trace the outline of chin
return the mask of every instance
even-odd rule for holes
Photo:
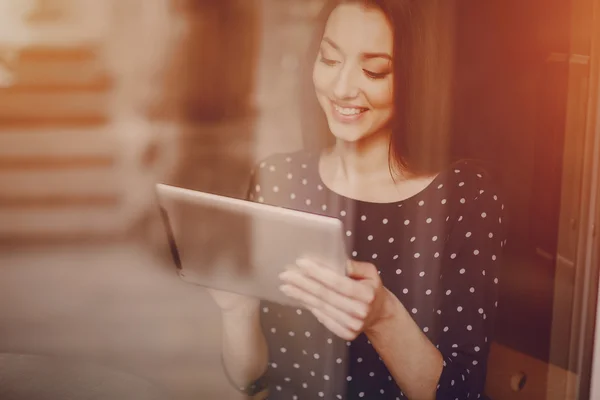
[[[380,125],[371,121],[365,120],[360,123],[351,124],[341,123],[333,119],[328,119],[328,125],[331,133],[335,138],[335,139],[350,143],[366,142],[381,136],[382,135],[387,136],[388,132],[384,124]]]
[[[353,127],[341,126],[334,124],[329,123],[329,127],[331,132],[336,139],[352,143],[360,141],[369,135],[368,131],[364,129],[360,129],[359,127]]]

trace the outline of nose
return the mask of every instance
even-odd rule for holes
[[[358,92],[359,92],[354,71],[348,64],[347,66],[339,70],[334,83],[333,92],[334,96],[339,99],[352,99],[358,96]]]

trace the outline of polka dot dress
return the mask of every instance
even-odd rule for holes
[[[440,173],[428,187],[413,197],[395,203],[374,203],[349,199],[328,189],[321,180],[318,171],[318,155],[303,151],[290,154],[277,154],[262,161],[255,169],[248,195],[249,200],[339,218],[344,224],[346,246],[349,258],[374,264],[378,269],[383,283],[402,303],[422,331],[443,354],[444,366],[437,391],[439,399],[476,399],[483,396],[489,345],[497,303],[498,274],[505,237],[504,207],[484,171],[467,162],[458,163]],[[319,323],[309,311],[263,302],[261,320],[269,348],[270,366],[269,371],[270,399],[405,399],[402,389],[395,381],[364,333],[351,343],[335,336]],[[402,342],[393,346],[402,352]]]

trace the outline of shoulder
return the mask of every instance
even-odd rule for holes
[[[464,225],[461,221],[470,221],[476,224],[496,222],[494,223],[502,223],[506,212],[505,208],[504,197],[496,181],[480,163],[468,160],[455,163],[442,173],[442,182],[449,207],[449,219]]]
[[[506,221],[506,213],[504,199],[498,184],[482,165],[475,161],[461,161],[452,165],[446,173],[444,181],[451,206],[450,217],[453,221],[451,225],[471,231],[495,229],[504,236]]]
[[[289,170],[300,168],[307,168],[309,164],[318,162],[318,156],[312,152],[305,150],[300,150],[294,152],[274,153],[259,160],[254,166],[251,172],[254,175],[260,174],[264,172],[273,172]]]
[[[274,153],[259,160],[254,166],[251,172],[252,180],[265,183],[283,180],[288,180],[298,172],[312,171],[317,166],[319,157],[315,153],[305,150],[294,151],[296,152]]]
[[[459,203],[465,205],[469,202],[486,202],[490,200],[499,201],[503,197],[496,181],[482,165],[476,161],[464,160],[452,164],[443,174],[442,182],[446,187],[447,192],[453,197],[457,199]]]
[[[251,172],[251,179],[248,197],[250,199],[258,198],[260,202],[270,202],[280,204],[285,193],[294,193],[301,184],[303,178],[307,177],[314,173],[319,158],[317,154],[304,150],[299,151],[283,153],[275,153],[261,159],[255,164]]]

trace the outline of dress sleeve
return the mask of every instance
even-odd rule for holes
[[[443,356],[444,367],[439,381],[437,399],[477,399],[483,396],[489,351],[497,306],[499,275],[503,249],[505,242],[505,227],[504,205],[493,189],[480,186],[470,199],[460,199],[462,204],[455,215],[455,219],[449,234],[444,254],[445,260],[440,278],[441,288],[439,308],[437,313],[439,332],[439,349]]]
[[[267,197],[263,188],[273,179],[272,174],[265,174],[263,172],[268,165],[272,165],[277,163],[277,156],[274,155],[260,161],[251,169],[249,176],[247,189],[245,199],[253,202],[266,203],[265,197]],[[270,197],[268,200],[273,200]]]
[[[267,189],[278,185],[281,180],[280,177],[281,161],[282,155],[278,154],[273,154],[257,162],[251,171],[249,176],[245,199],[253,202],[277,205],[279,198],[278,193]]]
[[[247,186],[244,199],[250,201],[256,201],[256,191],[255,189],[257,180],[256,173],[257,175],[256,168],[253,168],[250,172],[248,182],[248,186]]]

